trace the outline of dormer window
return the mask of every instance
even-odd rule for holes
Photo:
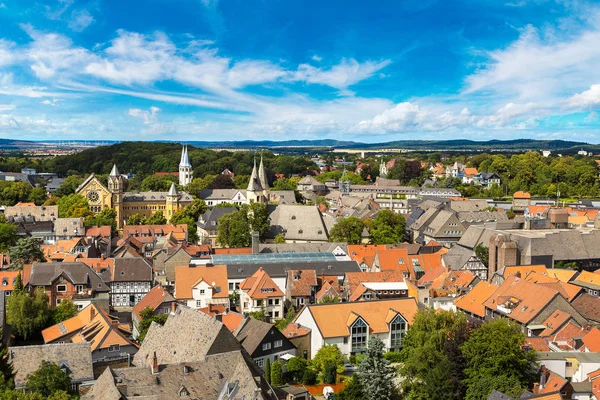
[[[353,353],[358,352],[362,352],[366,347],[368,332],[368,326],[362,318],[358,318],[352,326],[351,331],[351,350]]]

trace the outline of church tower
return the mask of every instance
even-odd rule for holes
[[[108,178],[108,189],[112,195],[112,206],[116,214],[117,229],[121,229],[123,224],[122,202],[124,189],[124,180],[117,168],[116,164],[114,164]]]
[[[174,182],[172,182],[171,186],[166,196],[166,214],[165,216],[168,222],[177,210],[178,197],[178,193]]]
[[[252,172],[247,189],[247,198],[250,203],[257,203],[264,202],[264,191],[260,181],[259,173],[257,169],[256,163],[256,159],[254,159],[254,164]]]
[[[179,166],[179,186],[185,186],[192,182],[193,176],[193,172],[191,164],[189,160],[187,146],[183,146],[182,151],[181,158]]]
[[[259,181],[261,186],[263,190],[263,193],[262,193],[267,203],[270,199],[270,188],[269,186],[265,168],[264,167],[262,154],[261,153],[260,166],[259,164],[258,175]]]

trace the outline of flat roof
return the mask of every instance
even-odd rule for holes
[[[570,351],[568,352],[536,352],[539,361],[550,360],[564,360],[568,358],[576,358],[580,362],[596,363],[600,363],[600,353],[586,352],[578,352]]]

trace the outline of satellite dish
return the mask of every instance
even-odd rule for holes
[[[214,286],[217,284],[213,281],[211,285]]]

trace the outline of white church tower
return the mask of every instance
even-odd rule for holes
[[[179,185],[183,186],[187,185],[192,182],[193,176],[193,172],[191,164],[189,160],[187,146],[183,146],[181,158],[179,166]]]

